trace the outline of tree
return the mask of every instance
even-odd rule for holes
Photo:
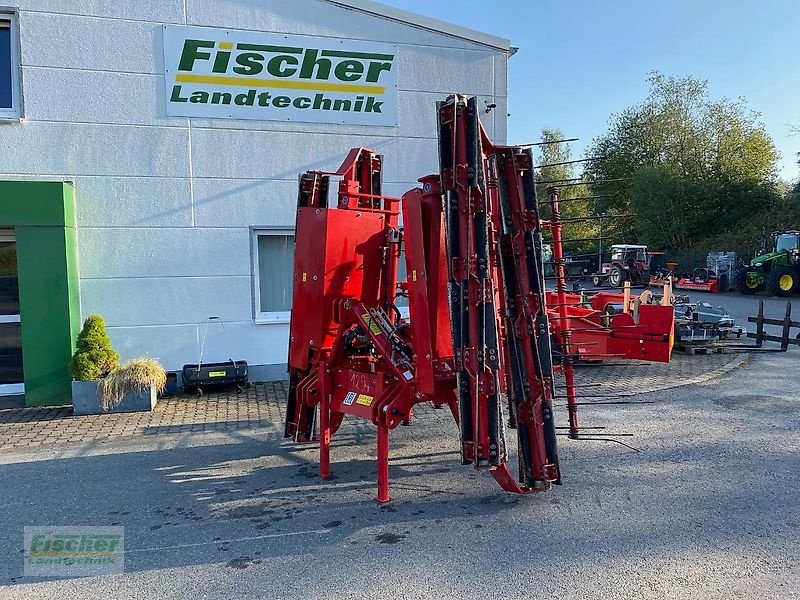
[[[683,250],[694,248],[711,249],[708,243],[754,245],[767,222],[772,223],[781,200],[777,187],[776,163],[778,156],[771,139],[758,119],[758,114],[747,109],[744,100],[711,100],[707,82],[693,77],[678,78],[652,73],[649,78],[650,92],[645,100],[613,116],[607,133],[594,140],[588,152],[591,156],[603,156],[604,160],[587,164],[585,176],[594,181],[624,179],[596,187],[594,192],[610,193],[613,198],[597,202],[596,211],[635,212],[637,218],[615,223],[615,234],[623,238],[635,238],[650,245]]]
[[[786,202],[793,216],[796,223],[800,226],[800,178],[798,178],[793,185],[787,186],[785,197]],[[788,125],[792,135],[800,135],[800,127],[793,125]],[[800,152],[796,153],[798,165],[800,167]]]
[[[536,180],[546,183],[537,184],[537,196],[540,202],[548,198],[547,190],[551,182],[563,182],[577,177],[575,163],[571,164],[572,154],[569,145],[565,143],[552,143],[565,138],[560,129],[544,128],[541,133],[541,142],[551,142],[535,147],[535,164],[539,165],[536,172]],[[597,236],[596,224],[591,222],[573,222],[564,224],[565,250],[584,255],[588,254],[596,249],[597,244],[589,239]],[[571,218],[587,216],[589,209],[589,201],[575,199],[589,197],[589,188],[585,185],[574,185],[581,182],[566,182],[570,184],[559,187],[559,198],[566,201],[559,205],[562,218]],[[549,218],[549,207],[543,205],[542,211],[544,218]],[[591,256],[583,256],[589,260]]]

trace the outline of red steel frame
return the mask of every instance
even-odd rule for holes
[[[716,293],[720,291],[719,281],[717,277],[710,278],[706,281],[702,282],[697,281],[695,277],[691,276],[678,278],[673,284],[674,289],[700,291]]]
[[[461,429],[462,463],[489,470],[504,489],[517,493],[541,491],[560,481],[553,410],[554,389],[553,372],[562,369],[566,380],[570,434],[579,433],[572,358],[621,357],[668,360],[672,322],[659,307],[641,305],[635,318],[628,314],[605,317],[604,306],[619,300],[614,293],[588,303],[582,297],[566,293],[556,191],[551,190],[551,220],[538,219],[531,150],[493,145],[479,123],[477,100],[454,95],[438,106],[441,172],[420,179],[421,185],[398,198],[381,195],[382,158],[374,150],[354,148],[336,173],[311,171],[301,175],[299,184],[293,298],[288,364],[290,373],[285,435],[299,442],[320,441],[320,476],[330,476],[330,444],[345,415],[371,420],[377,427],[378,502],[389,501],[389,430],[411,420],[415,404],[430,402],[437,406],[448,406]],[[543,228],[551,231],[558,278],[555,295],[545,291],[541,252]],[[508,469],[505,418],[518,437],[519,481]],[[329,208],[327,198],[331,175],[339,178],[336,208]],[[410,319],[402,319],[394,303],[399,294],[408,296]],[[560,344],[563,368],[552,363],[552,342]],[[396,281],[401,255],[406,262],[406,281]]]

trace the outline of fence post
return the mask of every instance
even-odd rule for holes
[[[785,314],[783,322],[782,334],[781,339],[781,345],[782,351],[787,351],[789,344],[790,329],[792,324],[791,315],[791,302],[787,301]]]
[[[763,343],[764,329],[764,303],[763,299],[759,301],[759,310],[756,322],[757,325],[756,330],[756,347],[761,348]]]

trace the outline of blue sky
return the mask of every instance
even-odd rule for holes
[[[798,176],[797,153],[800,149],[800,134],[792,136],[789,123],[800,128],[800,0],[503,0],[492,2],[473,0],[381,0],[393,6],[510,39],[520,50],[509,62],[509,142],[534,141],[542,127],[559,127],[570,137],[582,138],[572,149],[578,155],[592,138],[604,132],[610,115],[643,99],[647,92],[646,76],[655,69],[666,75],[691,75],[708,80],[712,97],[746,98],[748,107],[759,112],[781,155],[779,166],[781,176],[789,180]]]

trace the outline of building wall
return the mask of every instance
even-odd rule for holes
[[[159,358],[169,370],[196,359],[203,322],[208,315],[219,315],[226,321],[227,341],[218,325],[210,330],[205,361],[244,358],[254,365],[284,365],[289,324],[255,324],[250,227],[293,226],[297,174],[308,169],[335,169],[352,146],[371,146],[385,155],[385,192],[398,195],[416,185],[416,178],[438,169],[434,102],[453,92],[475,95],[498,106],[482,120],[495,140],[506,141],[506,55],[503,51],[332,5],[320,0],[129,0],[5,0],[19,9],[24,121],[0,126],[0,177],[74,180],[77,210],[81,316],[97,312],[106,318],[112,340],[124,358],[145,354]],[[279,122],[176,118],[165,115],[162,34],[163,23],[368,40],[398,44],[399,128]]]

